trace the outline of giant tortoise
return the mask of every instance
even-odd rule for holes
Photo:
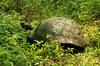
[[[86,47],[88,43],[87,42],[84,38],[81,32],[79,24],[77,24],[74,20],[65,18],[63,17],[54,17],[50,18],[40,23],[38,27],[36,28],[35,32],[31,32],[33,33],[29,35],[28,38],[29,42],[32,43],[35,41],[33,40],[43,40],[44,42],[54,40],[58,43],[62,45],[63,46],[70,47],[80,50],[78,49]]]

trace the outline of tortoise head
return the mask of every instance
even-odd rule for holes
[[[24,28],[26,30],[32,30],[33,29],[31,24],[27,22],[21,22],[20,24],[22,28]]]

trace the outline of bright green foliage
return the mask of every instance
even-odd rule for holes
[[[0,66],[100,66],[100,0],[0,0]],[[76,20],[77,21],[81,24],[82,24],[82,31],[84,35],[84,36],[90,40],[89,46],[85,48],[85,51],[81,53],[74,54],[70,48],[63,50],[61,46],[53,41],[48,43],[42,44],[42,40],[41,42],[37,41],[38,42],[31,45],[26,41],[26,39],[27,37],[30,32],[31,31],[27,31],[21,28],[20,24],[20,20],[23,19],[33,23],[32,24],[33,28],[36,28],[37,24],[39,24],[39,22],[53,16],[60,16],[69,17]],[[42,46],[41,48],[39,47]]]
[[[20,26],[19,19],[20,17],[16,14],[12,15],[2,14],[0,16],[0,48],[1,46],[0,51],[1,51],[0,54],[1,58],[0,56],[1,61],[0,59],[0,66],[2,64],[8,64],[10,66],[13,64],[11,61],[14,61],[15,63],[20,60],[17,59],[20,58],[20,57],[23,53],[23,50],[25,50],[25,48],[24,49],[20,47],[26,47],[29,45],[26,44],[26,40],[25,39],[27,35],[27,34]],[[4,65],[6,66],[8,65]],[[18,58],[17,57],[18,55]]]
[[[16,45],[17,44],[17,40],[20,39],[20,41],[19,41],[20,43],[25,36],[26,38],[26,35],[22,35],[25,34],[25,31],[21,28],[19,19],[21,18],[17,15],[18,14],[12,15],[1,14],[0,19],[0,41],[1,39],[0,44],[5,45],[7,45],[5,44],[9,42],[11,45],[11,43]],[[22,33],[23,34],[21,34],[21,33]]]

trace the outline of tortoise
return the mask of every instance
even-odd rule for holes
[[[80,25],[74,21],[74,20],[62,17],[52,17],[46,20],[42,21],[36,29],[36,30],[31,33],[28,37],[29,42],[32,44],[34,41],[35,40],[40,40],[38,41],[43,40],[45,43],[47,41],[54,40],[62,46],[64,46],[74,48],[80,50],[82,47],[82,49],[88,45],[88,43],[84,37],[83,36],[80,29]]]

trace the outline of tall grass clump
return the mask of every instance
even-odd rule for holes
[[[1,5],[2,10],[10,12],[8,11],[10,11],[14,10],[21,14],[22,16],[23,14],[26,18],[27,19],[35,19],[40,20],[44,18],[45,18],[45,19],[50,17],[53,16],[61,16],[70,17],[82,22],[84,22],[88,20],[89,21],[95,19],[99,16],[100,13],[99,12],[100,8],[99,7],[100,1],[98,0],[85,0],[87,1],[83,0],[54,0],[56,1],[52,0],[29,0],[25,1],[27,0],[20,0],[22,1],[18,0],[14,1],[16,0],[2,0],[0,3],[0,7]]]

